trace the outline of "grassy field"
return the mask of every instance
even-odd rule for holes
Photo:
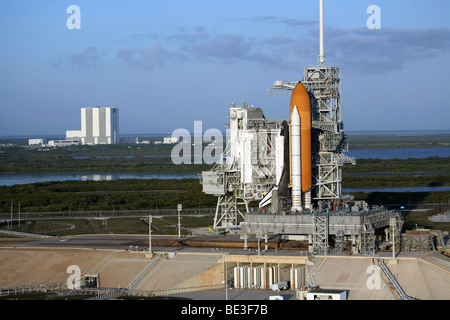
[[[174,165],[171,160],[171,152],[174,145],[159,144],[141,145],[120,145],[102,145],[90,146],[86,145],[76,146],[71,146],[60,148],[51,148],[5,147],[0,147],[0,172],[78,172],[101,171],[195,171],[209,170],[212,165],[202,164],[186,164]]]
[[[138,217],[131,218],[88,219],[57,219],[50,221],[35,220],[23,221],[20,226],[16,223],[11,230],[21,232],[43,234],[54,236],[61,236],[87,234],[149,234],[148,224]],[[152,217],[152,235],[178,235],[178,216],[167,216],[165,217]],[[185,216],[181,215],[181,234],[186,235],[191,234],[191,228],[207,228],[213,224],[213,216]],[[73,225],[76,227],[70,230],[54,230],[57,229],[67,229],[68,225]]]
[[[9,213],[13,203],[13,211],[17,213],[20,205],[20,212],[59,212],[92,211],[134,210],[163,209],[175,209],[178,203],[182,203],[184,208],[215,208],[217,201],[216,196],[203,193],[200,181],[196,179],[176,179],[170,180],[148,179],[131,179],[129,180],[95,181],[72,181],[48,182],[10,186],[0,186],[0,213]],[[360,175],[356,176],[346,176],[343,180],[343,188],[411,187],[418,186],[450,186],[450,175],[427,175],[419,177],[405,175],[393,176],[381,176]],[[415,193],[411,192],[399,193],[365,193],[359,192],[355,193],[358,198],[365,197],[376,204],[382,204],[399,203],[407,201],[413,203],[448,202],[450,192]]]
[[[145,235],[149,232],[147,223],[141,220],[142,218],[135,217],[133,218],[112,218],[103,220],[91,219],[59,219],[51,223],[39,221],[28,221],[28,223],[23,222],[20,227],[14,224],[12,231],[16,231],[43,234],[54,236],[60,236],[90,234],[141,234]],[[435,230],[450,231],[450,223],[444,222],[433,222],[427,219],[430,216],[441,212],[434,210],[426,211],[402,211],[405,220],[403,230],[412,229],[417,225]],[[178,235],[178,230],[177,228],[178,220],[176,216],[168,217],[153,217],[152,222],[152,235]],[[213,225],[213,216],[191,217],[193,216],[182,216],[181,223],[181,235],[187,235],[192,233],[191,229],[200,228],[207,228]],[[64,228],[69,224],[75,225],[75,229],[64,231],[51,231],[57,228]]]
[[[425,212],[421,211],[410,211],[403,214],[405,220],[403,230],[409,230],[414,229],[416,225],[419,226],[423,226],[424,228],[428,228],[433,230],[450,231],[450,223],[446,222],[433,222],[427,219],[434,214],[443,213],[442,211],[430,210]]]
[[[23,221],[20,226],[16,223],[11,230],[21,232],[43,234],[47,234],[52,236],[65,235],[88,234],[96,234],[107,233],[102,226],[102,221],[93,219],[67,219],[62,220],[59,219],[50,221],[36,220]],[[68,228],[68,225],[74,225],[76,228],[69,230],[62,230]]]

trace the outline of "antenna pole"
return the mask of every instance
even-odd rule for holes
[[[323,0],[320,0],[320,29],[319,33],[320,41],[320,53],[318,59],[319,65],[323,65],[325,64],[324,47],[324,27],[323,8]]]

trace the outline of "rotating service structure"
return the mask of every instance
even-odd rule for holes
[[[238,217],[245,218],[244,214],[249,211],[248,204],[252,201],[260,201],[269,193],[281,178],[281,170],[282,164],[277,163],[282,157],[276,155],[283,151],[283,132],[287,132],[287,123],[280,121],[270,121],[265,118],[262,109],[249,106],[243,103],[242,107],[237,107],[233,104],[230,105],[230,120],[227,131],[227,144],[220,160],[214,166],[211,171],[202,172],[201,179],[204,193],[217,195],[218,199],[214,223],[214,230],[227,229],[238,227]]]

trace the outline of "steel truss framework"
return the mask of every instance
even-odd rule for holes
[[[313,165],[313,188],[312,197],[320,203],[324,203],[330,207],[333,202],[342,200],[342,165],[345,163],[355,163],[355,160],[342,153],[348,150],[346,136],[344,135],[343,124],[341,118],[341,101],[340,97],[341,93],[340,72],[338,67],[325,66],[305,67],[302,82],[308,90],[312,98],[311,114],[312,124],[312,143],[313,157],[312,161]]]
[[[239,210],[238,206],[237,197],[233,196],[219,196],[218,199],[214,221],[214,229],[230,227],[233,227],[238,225],[239,216],[244,218],[244,214]],[[243,203],[246,207],[247,211],[248,209],[247,203]]]
[[[403,224],[403,219],[400,213],[380,207],[375,207],[369,210],[362,210],[358,213],[338,212],[329,212],[294,215],[264,214],[251,214],[246,216],[246,221],[242,223],[242,230],[246,237],[250,234],[260,234],[264,235],[276,233],[295,235],[311,236],[310,241],[311,251],[320,254],[326,255],[330,253],[341,253],[344,249],[344,240],[351,240],[352,244],[352,249],[366,256],[374,256],[377,250],[375,239],[375,230],[384,228],[387,233],[387,239],[392,239],[392,234],[394,234],[395,247],[396,251],[402,249],[402,240],[401,231]],[[334,236],[334,248],[330,247],[329,239],[332,241]]]
[[[374,256],[377,249],[375,242],[375,229],[384,228],[388,227],[387,231],[391,242],[395,241],[395,246],[399,251],[402,246],[401,239],[401,232],[403,224],[403,218],[399,213],[381,208],[375,208],[374,210],[362,215],[362,223],[359,235],[359,250],[361,254],[368,256]],[[312,243],[314,252],[327,255],[329,250],[328,243],[328,236],[329,222],[328,215],[323,214],[321,215],[313,215],[313,241]],[[335,235],[335,245],[332,251],[335,253],[339,253],[343,251],[344,233],[340,229]]]
[[[218,196],[216,211],[213,230],[229,229],[238,226],[238,216],[244,217],[244,213],[240,211],[238,207],[244,205],[244,212],[248,212],[248,204],[252,201],[260,201],[276,184],[276,138],[281,129],[282,121],[270,121],[265,119],[261,109],[244,105],[239,109],[233,103],[230,107],[230,131],[226,147],[220,161],[208,172],[202,172],[201,181],[203,185],[203,192]]]
[[[430,233],[431,234],[420,234],[404,235],[402,238],[401,249],[407,251],[415,250],[422,251],[429,251],[433,250],[433,245],[435,236],[434,235]]]
[[[315,253],[327,255],[328,251],[328,215],[313,215],[313,250]]]
[[[380,210],[376,209],[364,216],[364,219],[360,237],[360,252],[365,255],[372,256],[376,253],[375,238],[375,230],[379,228],[388,227],[387,231],[390,235],[390,240],[395,242],[395,248],[400,249],[401,247],[401,232],[404,221],[400,213],[390,210]]]
[[[347,139],[343,129],[343,123],[341,119],[341,96],[340,69],[337,67],[327,66],[305,67],[302,82],[308,90],[311,99],[312,155],[313,176],[312,187],[312,198],[320,205],[331,207],[333,202],[345,200],[353,200],[352,196],[342,195],[342,168],[343,164],[348,163],[355,164],[355,159],[347,156],[344,152],[348,151]],[[268,90],[269,93],[275,93],[278,91],[288,94],[295,88],[296,82],[290,82],[276,81]]]

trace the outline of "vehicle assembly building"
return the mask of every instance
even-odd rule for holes
[[[119,109],[114,107],[97,107],[93,108],[88,107],[84,108],[81,108],[81,130],[66,130],[66,140],[79,140],[83,144],[91,145],[102,144],[119,144]]]
[[[341,83],[339,67],[326,65],[323,44],[323,0],[320,0],[320,52],[317,66],[305,67],[302,79],[298,82],[277,81],[269,89],[269,93],[286,93],[291,95],[290,106],[290,120],[266,120],[261,108],[250,107],[244,103],[242,107],[230,106],[229,140],[221,159],[210,171],[202,173],[203,192],[216,195],[218,199],[213,229],[218,232],[240,230],[243,239],[253,236],[267,239],[268,234],[278,234],[288,238],[307,241],[310,252],[325,254],[332,252],[343,252],[344,245],[353,251],[372,256],[376,250],[375,229],[385,229],[386,239],[399,250],[402,221],[401,214],[380,207],[370,208],[367,203],[355,201],[352,195],[342,194],[342,166],[347,163],[355,164],[355,160],[344,153],[349,150],[341,116]],[[259,210],[255,212],[248,210],[251,201],[259,201]]]

